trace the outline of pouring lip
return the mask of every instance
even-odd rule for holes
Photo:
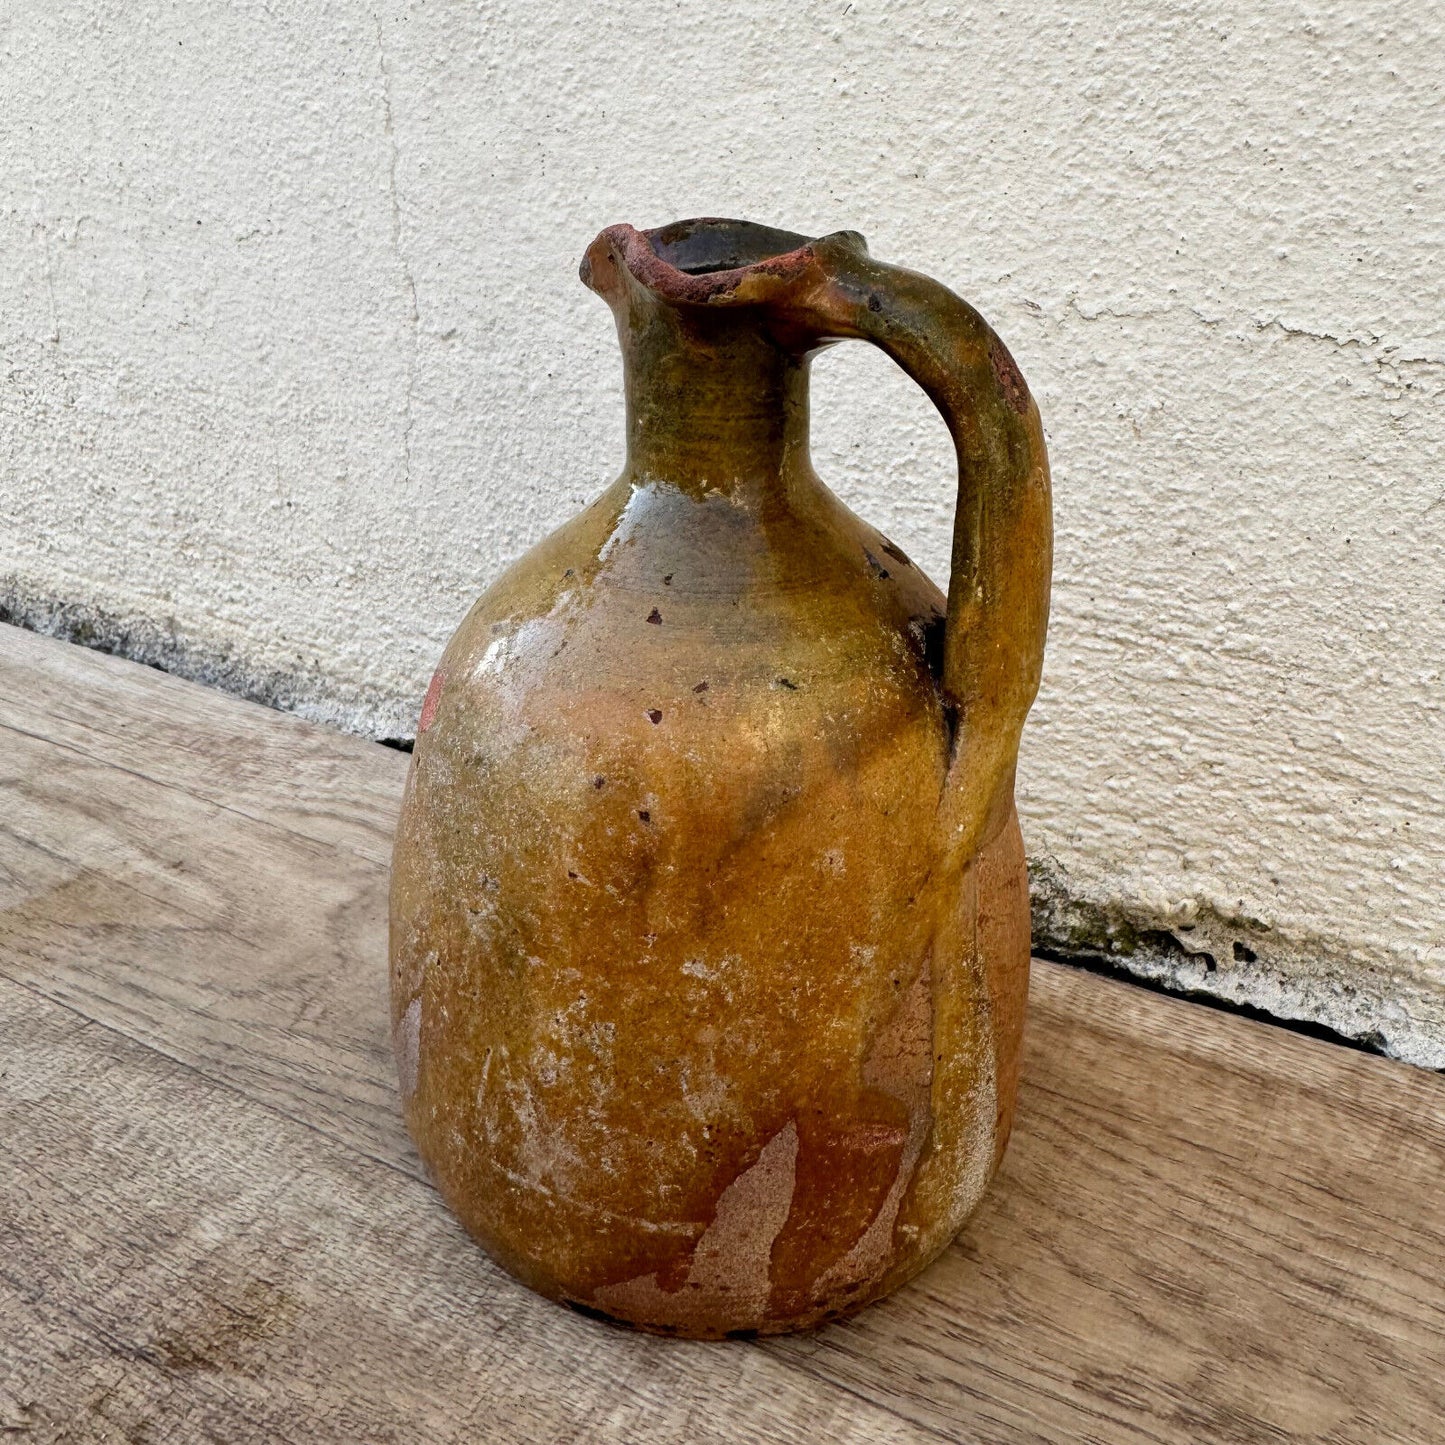
[[[703,216],[644,231],[625,223],[606,227],[588,249],[581,266],[581,280],[606,297],[614,288],[613,278],[619,262],[639,284],[668,302],[699,305],[744,304],[764,299],[762,294],[801,279],[811,269],[821,240],[752,222]]]

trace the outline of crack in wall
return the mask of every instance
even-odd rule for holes
[[[1151,319],[1185,310],[1203,325],[1213,330],[1227,324],[1259,332],[1276,331],[1288,337],[1329,343],[1338,350],[1358,349],[1372,361],[1380,373],[1415,368],[1428,371],[1445,367],[1445,351],[1436,356],[1423,342],[1386,343],[1379,333],[1357,336],[1293,325],[1277,316],[1267,317],[1237,313],[1212,316],[1196,305],[1174,302],[1134,309],[1102,305],[1091,309],[1072,293],[1064,304],[1081,320],[1091,323],[1105,319],[1116,320]],[[1034,316],[1047,315],[1037,303],[1025,300],[1024,304]],[[1404,388],[1412,385],[1395,377],[1393,384]]]
[[[47,290],[50,324],[49,342],[58,346],[61,339],[53,260],[51,248],[49,227],[45,224],[37,222],[35,228],[39,235],[43,251],[44,263],[44,274]]]
[[[1176,303],[1171,302],[1159,307],[1146,307],[1135,310],[1123,310],[1108,306],[1102,306],[1092,311],[1086,310],[1076,295],[1069,295],[1067,304],[1083,321],[1092,322],[1104,318],[1124,320],[1148,318],[1168,314],[1178,309]]]
[[[415,384],[419,351],[419,308],[416,282],[403,242],[403,220],[398,188],[399,148],[395,133],[391,78],[380,17],[374,10],[372,16],[375,29],[378,70],[382,81],[383,123],[388,149],[388,192],[391,220],[391,243],[402,277],[403,301],[409,308],[409,347],[403,417],[403,480],[409,486],[412,474]]]

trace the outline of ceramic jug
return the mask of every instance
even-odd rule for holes
[[[1051,570],[1050,488],[1039,415],[1012,357],[977,312],[938,282],[875,260],[851,231],[813,239],[745,222],[697,219],[646,232],[614,225],[588,248],[581,276],[614,310],[625,369],[628,456],[622,473],[592,504],[507,570],[474,605],[447,647],[424,700],[395,848],[390,910],[393,1032],[407,1123],[433,1181],[468,1230],[513,1275],[556,1301],[652,1331],[710,1338],[798,1329],[852,1311],[905,1281],[948,1244],[978,1203],[1003,1151],[1012,1118],[1029,958],[1027,879],[1012,790],[1020,732],[1040,678]],[[816,477],[808,452],[808,374],[811,355],[839,338],[863,338],[891,355],[940,408],[957,446],[958,495],[947,601],[900,549],[844,506]]]

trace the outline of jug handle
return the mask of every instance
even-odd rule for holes
[[[859,338],[880,347],[924,390],[942,415],[956,447],[958,477],[941,688],[954,737],[943,806],[953,847],[971,854],[1012,817],[1014,771],[1023,724],[1039,685],[1049,609],[1052,535],[1049,467],[1039,412],[1015,362],[1001,340],[975,309],[945,286],[917,272],[873,260],[856,234],[843,231],[814,244],[813,285],[804,289],[794,319],[818,338]]]

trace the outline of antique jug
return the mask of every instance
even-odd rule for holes
[[[803,1328],[854,1310],[905,1281],[948,1244],[976,1206],[1001,1156],[1012,1118],[1029,958],[1027,879],[1012,790],[1019,737],[1040,677],[1052,563],[1049,477],[1039,414],[1008,350],[972,307],[926,276],[875,261],[851,231],[813,239],[741,221],[693,220],[646,232],[614,225],[586,251],[581,278],[614,309],[625,367],[628,453],[623,473],[588,508],[508,569],[476,603],[448,645],[425,697],[394,851],[390,979],[395,1046],[409,1131],[445,1200],[496,1261],[536,1290],[584,1312],[664,1333],[716,1338]],[[810,356],[842,337],[881,346],[935,401],[957,445],[958,492],[948,601],[898,548],[846,508],[813,473],[807,442]]]

